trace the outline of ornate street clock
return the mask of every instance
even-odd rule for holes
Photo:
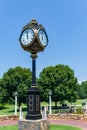
[[[27,93],[28,94],[27,103],[27,112],[26,119],[31,120],[41,119],[42,117],[41,113],[40,112],[40,90],[37,88],[36,83],[36,63],[37,53],[44,50],[45,46],[46,47],[48,43],[48,38],[44,27],[43,26],[38,24],[36,20],[32,20],[31,22],[24,26],[19,39],[21,46],[24,50],[29,52],[31,53],[32,61],[32,85],[29,89]]]

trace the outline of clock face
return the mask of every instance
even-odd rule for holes
[[[34,31],[30,28],[28,29],[27,29],[22,32],[20,40],[22,44],[27,45],[30,43],[31,43],[32,39],[33,41],[34,35]]]
[[[38,34],[39,40],[43,46],[46,46],[48,42],[48,39],[46,34],[44,30],[42,29],[40,29]]]

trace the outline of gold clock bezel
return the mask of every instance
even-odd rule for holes
[[[42,27],[43,28],[39,28],[38,31],[37,38],[40,45],[45,48],[48,44],[48,37],[46,32],[44,28]],[[39,31],[42,30],[43,30],[46,36],[47,40],[47,44],[45,45],[42,44],[39,38]]]
[[[23,29],[20,36],[19,40],[22,47],[25,48],[29,46],[34,42],[35,38],[35,33],[33,28],[29,27],[30,28]],[[23,33],[24,33],[24,31],[28,30],[26,29],[31,29],[33,32],[34,36],[31,42],[27,44],[26,45],[21,42],[21,38]]]

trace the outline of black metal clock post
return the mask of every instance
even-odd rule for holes
[[[37,88],[36,83],[36,59],[37,55],[35,54],[33,54],[31,55],[32,59],[32,85],[30,89],[29,87],[28,94],[27,107],[28,105],[27,110],[27,112],[26,119],[31,120],[35,120],[43,118],[42,117],[41,113],[40,112],[40,90]]]
[[[36,83],[36,63],[37,53],[41,51],[43,51],[46,46],[48,42],[48,38],[44,28],[42,25],[38,25],[37,21],[35,20],[33,20],[25,26],[23,28],[22,32],[20,36],[20,43],[22,47],[25,51],[27,51],[31,53],[32,63],[32,85],[29,89],[27,93],[28,96],[27,101],[27,112],[26,119],[29,120],[34,120],[41,119],[42,117],[41,113],[40,112],[40,90],[37,88]]]
[[[36,86],[36,58],[38,57],[36,57],[32,55],[31,54],[32,60],[32,86]]]

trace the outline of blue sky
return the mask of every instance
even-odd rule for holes
[[[19,43],[19,37],[23,26],[27,24],[29,22],[34,18],[38,21],[38,23],[43,25],[45,28],[48,35],[49,41],[49,45],[45,48],[44,52],[40,52],[38,55],[37,62],[37,76],[38,76],[44,67],[58,65],[56,64],[61,64],[68,65],[74,70],[75,74],[79,81],[87,80],[87,27],[87,0],[42,0],[44,1],[38,0],[0,0],[0,79],[3,75],[5,71],[6,73],[8,69],[13,67],[20,66],[31,69],[32,65],[31,62],[32,60],[29,53],[24,51],[21,47]]]

